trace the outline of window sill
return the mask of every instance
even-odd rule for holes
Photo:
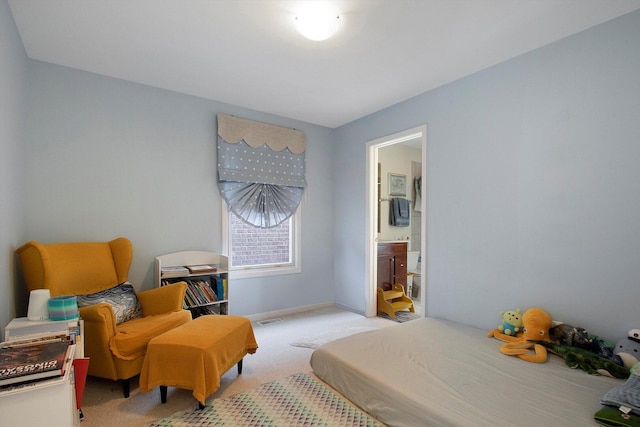
[[[229,271],[229,279],[240,279],[262,277],[282,275],[292,274],[296,274],[301,272],[300,266],[284,266],[280,267],[258,268],[249,268],[243,269],[242,267]]]

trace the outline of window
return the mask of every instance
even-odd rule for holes
[[[295,214],[278,226],[269,228],[259,228],[247,224],[223,206],[223,231],[224,235],[223,244],[229,257],[229,270],[233,278],[245,278],[297,273],[301,271],[300,264],[300,235],[301,211],[299,207]]]
[[[223,246],[229,257],[229,268],[231,277],[238,278],[300,273],[300,221],[301,215],[299,207],[306,186],[305,169],[306,134],[302,131],[239,118],[218,113],[217,151],[218,185],[223,202]]]

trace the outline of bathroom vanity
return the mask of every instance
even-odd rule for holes
[[[386,291],[391,289],[393,284],[400,284],[407,290],[407,242],[395,242],[379,242],[377,246],[378,251],[377,256],[377,286]]]

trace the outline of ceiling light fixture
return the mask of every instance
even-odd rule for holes
[[[298,13],[295,18],[298,31],[307,38],[314,41],[319,41],[326,40],[337,32],[339,25],[339,15],[331,5],[325,2],[319,1],[307,1],[302,4]]]

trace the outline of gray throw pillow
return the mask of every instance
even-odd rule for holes
[[[95,293],[77,296],[78,307],[84,307],[104,302],[112,306],[116,321],[116,325],[136,318],[142,317],[142,309],[133,287],[129,282],[124,282],[114,287],[103,291]]]

